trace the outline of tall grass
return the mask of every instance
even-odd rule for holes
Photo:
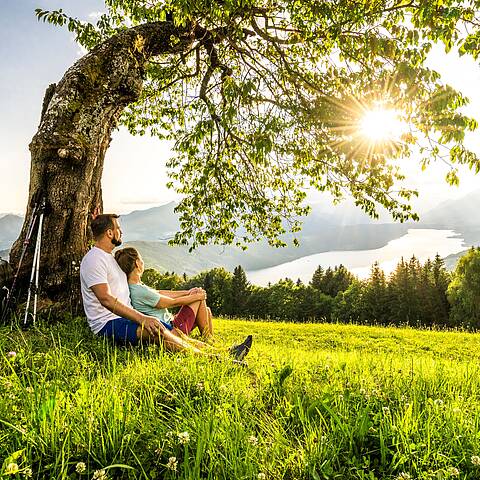
[[[53,327],[44,326],[25,332],[15,328],[0,330],[0,457],[1,473],[5,478],[72,479],[106,478],[225,479],[411,479],[480,478],[480,416],[478,367],[480,335],[457,332],[437,332],[338,325],[308,325],[216,320],[218,343],[226,346],[252,332],[255,340],[246,369],[228,361],[165,353],[158,347],[115,348],[107,341],[96,338],[88,330],[83,319],[75,318]]]

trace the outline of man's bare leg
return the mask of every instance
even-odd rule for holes
[[[211,346],[201,341],[190,337],[186,335],[180,330],[178,328],[174,328],[171,332],[186,342],[200,349],[207,348],[211,348]]]
[[[138,338],[144,341],[151,342],[157,344],[163,344],[168,351],[172,351],[176,352],[185,351],[198,354],[204,354],[198,348],[188,343],[181,338],[177,337],[168,330],[167,329],[158,331],[158,335],[152,335],[140,326],[137,329],[137,338]]]

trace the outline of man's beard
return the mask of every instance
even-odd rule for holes
[[[112,238],[111,241],[112,244],[116,247],[120,246],[122,244],[122,240],[119,238],[120,239]]]

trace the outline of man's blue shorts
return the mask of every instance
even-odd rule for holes
[[[130,320],[123,318],[117,318],[108,322],[97,335],[112,338],[116,344],[123,345],[137,345],[139,340],[136,333],[139,326],[138,324]]]

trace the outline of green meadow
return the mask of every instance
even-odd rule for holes
[[[480,479],[480,382],[478,374],[480,357],[480,335],[455,331],[449,332],[327,324],[295,324],[216,319],[216,348],[226,347],[251,332],[255,339],[245,367],[233,364],[226,355],[216,358],[167,353],[156,347],[118,348],[91,335],[83,318],[76,318],[54,326],[41,325],[27,331],[3,327],[0,331],[0,474],[1,478],[74,479],[315,479]]]

